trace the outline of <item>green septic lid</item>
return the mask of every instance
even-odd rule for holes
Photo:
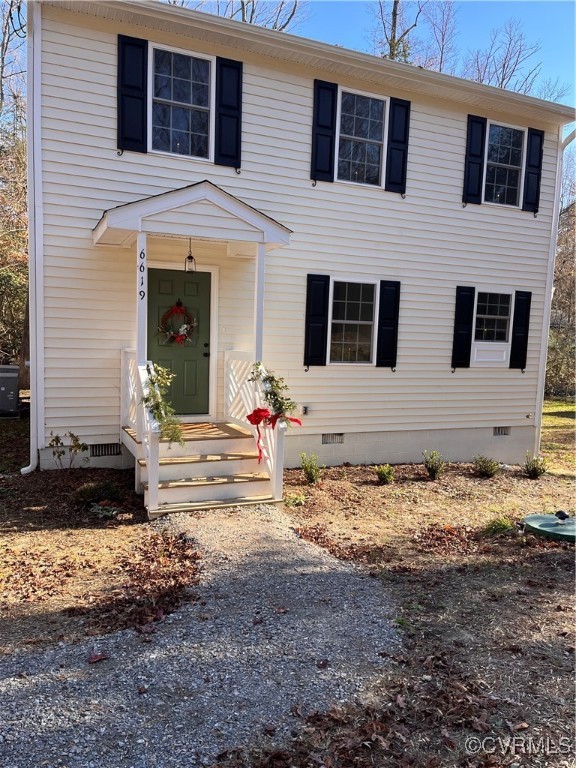
[[[524,519],[525,531],[557,540],[572,542],[576,542],[576,518],[571,517],[562,524],[553,514],[533,514],[528,516]]]

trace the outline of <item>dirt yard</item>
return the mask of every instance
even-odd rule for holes
[[[380,486],[371,467],[342,467],[325,470],[318,485],[307,485],[300,470],[286,471],[286,509],[300,535],[321,545],[338,557],[362,564],[398,605],[397,626],[405,638],[405,650],[391,658],[391,670],[374,693],[374,705],[361,710],[337,709],[311,718],[289,749],[252,756],[250,762],[236,755],[223,756],[220,765],[260,768],[338,768],[528,766],[572,766],[574,757],[573,719],[574,618],[573,613],[574,547],[516,533],[515,523],[531,512],[574,511],[574,405],[557,401],[547,403],[543,449],[551,471],[535,481],[525,477],[518,466],[509,468],[490,480],[475,477],[471,465],[450,465],[442,478],[431,482],[421,465],[398,466],[393,484]],[[0,421],[0,527],[0,653],[10,653],[17,648],[47,645],[134,625],[142,632],[183,600],[192,599],[198,554],[182,543],[170,544],[151,533],[144,519],[140,498],[133,493],[131,472],[77,470],[21,476],[15,472],[26,460],[23,422]],[[105,481],[116,500],[98,499],[96,507],[79,503],[80,486]],[[482,748],[465,750],[465,738],[479,739]],[[118,512],[111,520],[103,511],[112,507]]]

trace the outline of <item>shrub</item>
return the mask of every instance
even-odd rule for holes
[[[86,482],[79,486],[73,494],[74,505],[79,508],[88,508],[91,504],[97,504],[104,500],[108,502],[121,502],[123,497],[121,490],[113,483],[109,481],[103,481],[99,482]]]
[[[121,510],[113,506],[111,506],[106,502],[101,503],[92,503],[90,509],[91,513],[95,514],[98,518],[104,520],[108,520],[115,519]]]
[[[546,460],[542,457],[536,455],[532,455],[528,452],[527,452],[525,461],[523,467],[524,474],[531,479],[537,479],[547,471]]]
[[[445,469],[445,462],[438,451],[433,450],[428,455],[428,451],[423,451],[423,464],[429,476],[432,480],[438,479],[443,473]]]
[[[55,434],[51,431],[51,439],[48,443],[48,447],[52,448],[53,457],[55,462],[60,469],[73,469],[77,457],[88,450],[88,445],[81,441],[79,437],[70,431],[65,433],[63,436],[69,438],[69,443],[65,444],[59,434]],[[82,458],[82,463],[87,463],[90,459],[86,456]]]
[[[374,470],[377,476],[378,480],[381,484],[389,484],[393,482],[395,473],[394,468],[389,464],[385,464],[383,465],[375,466]]]
[[[474,457],[473,461],[475,474],[480,477],[485,478],[490,478],[495,476],[500,470],[500,464],[495,460],[485,456],[480,455]]]
[[[289,507],[296,507],[303,506],[306,502],[306,494],[303,492],[296,492],[285,495],[284,503]]]
[[[511,533],[516,531],[516,525],[514,521],[505,516],[500,516],[495,518],[491,521],[483,528],[482,533],[487,536],[494,536]]]
[[[304,452],[300,453],[301,467],[304,473],[306,479],[309,484],[314,484],[318,482],[321,476],[322,470],[326,467],[319,467],[317,456],[313,454],[308,455]]]

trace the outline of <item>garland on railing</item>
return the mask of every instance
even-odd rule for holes
[[[173,408],[164,398],[175,376],[171,371],[156,364],[153,368],[147,367],[148,376],[145,383],[148,394],[143,397],[141,402],[149,409],[159,426],[162,438],[168,439],[170,443],[175,442],[184,445],[182,428]]]
[[[297,403],[287,396],[288,387],[283,378],[275,376],[272,372],[265,369],[261,362],[256,362],[253,366],[251,375],[248,380],[249,382],[261,382],[265,401],[268,407],[256,407],[253,412],[247,415],[248,421],[257,428],[257,435],[258,463],[262,460],[263,453],[261,443],[260,425],[270,426],[273,430],[278,422],[288,427],[292,423],[301,426],[302,422],[297,418],[289,416],[297,409]]]

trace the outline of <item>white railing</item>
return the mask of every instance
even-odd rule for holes
[[[153,362],[149,361],[138,365],[138,388],[140,396],[139,401],[137,425],[137,432],[142,434],[141,440],[147,471],[148,492],[147,497],[147,508],[149,514],[158,510],[159,457],[160,428],[150,409],[143,404],[142,399],[149,395],[148,379],[154,372]]]
[[[136,351],[133,349],[123,349],[121,355],[121,419],[120,428],[128,427],[136,431],[137,408],[138,404],[137,389],[137,381],[138,375],[136,361]]]
[[[251,430],[257,440],[257,430],[246,418],[254,409],[265,405],[264,392],[260,381],[250,381],[254,362],[250,353],[239,351],[230,351],[225,353],[225,409],[227,419],[243,427]],[[271,480],[273,499],[282,500],[283,486],[284,439],[286,428],[285,424],[278,422],[275,429],[260,424],[262,459]]]
[[[140,447],[135,458],[144,459],[147,472],[148,491],[147,496],[147,506],[149,514],[158,510],[159,456],[160,428],[150,409],[144,404],[143,399],[149,395],[148,380],[154,369],[153,363],[149,361],[137,364],[135,350],[125,349],[122,353],[121,375],[122,379],[121,428],[127,426],[135,431],[137,443]],[[136,462],[136,485],[140,486],[140,467]]]

